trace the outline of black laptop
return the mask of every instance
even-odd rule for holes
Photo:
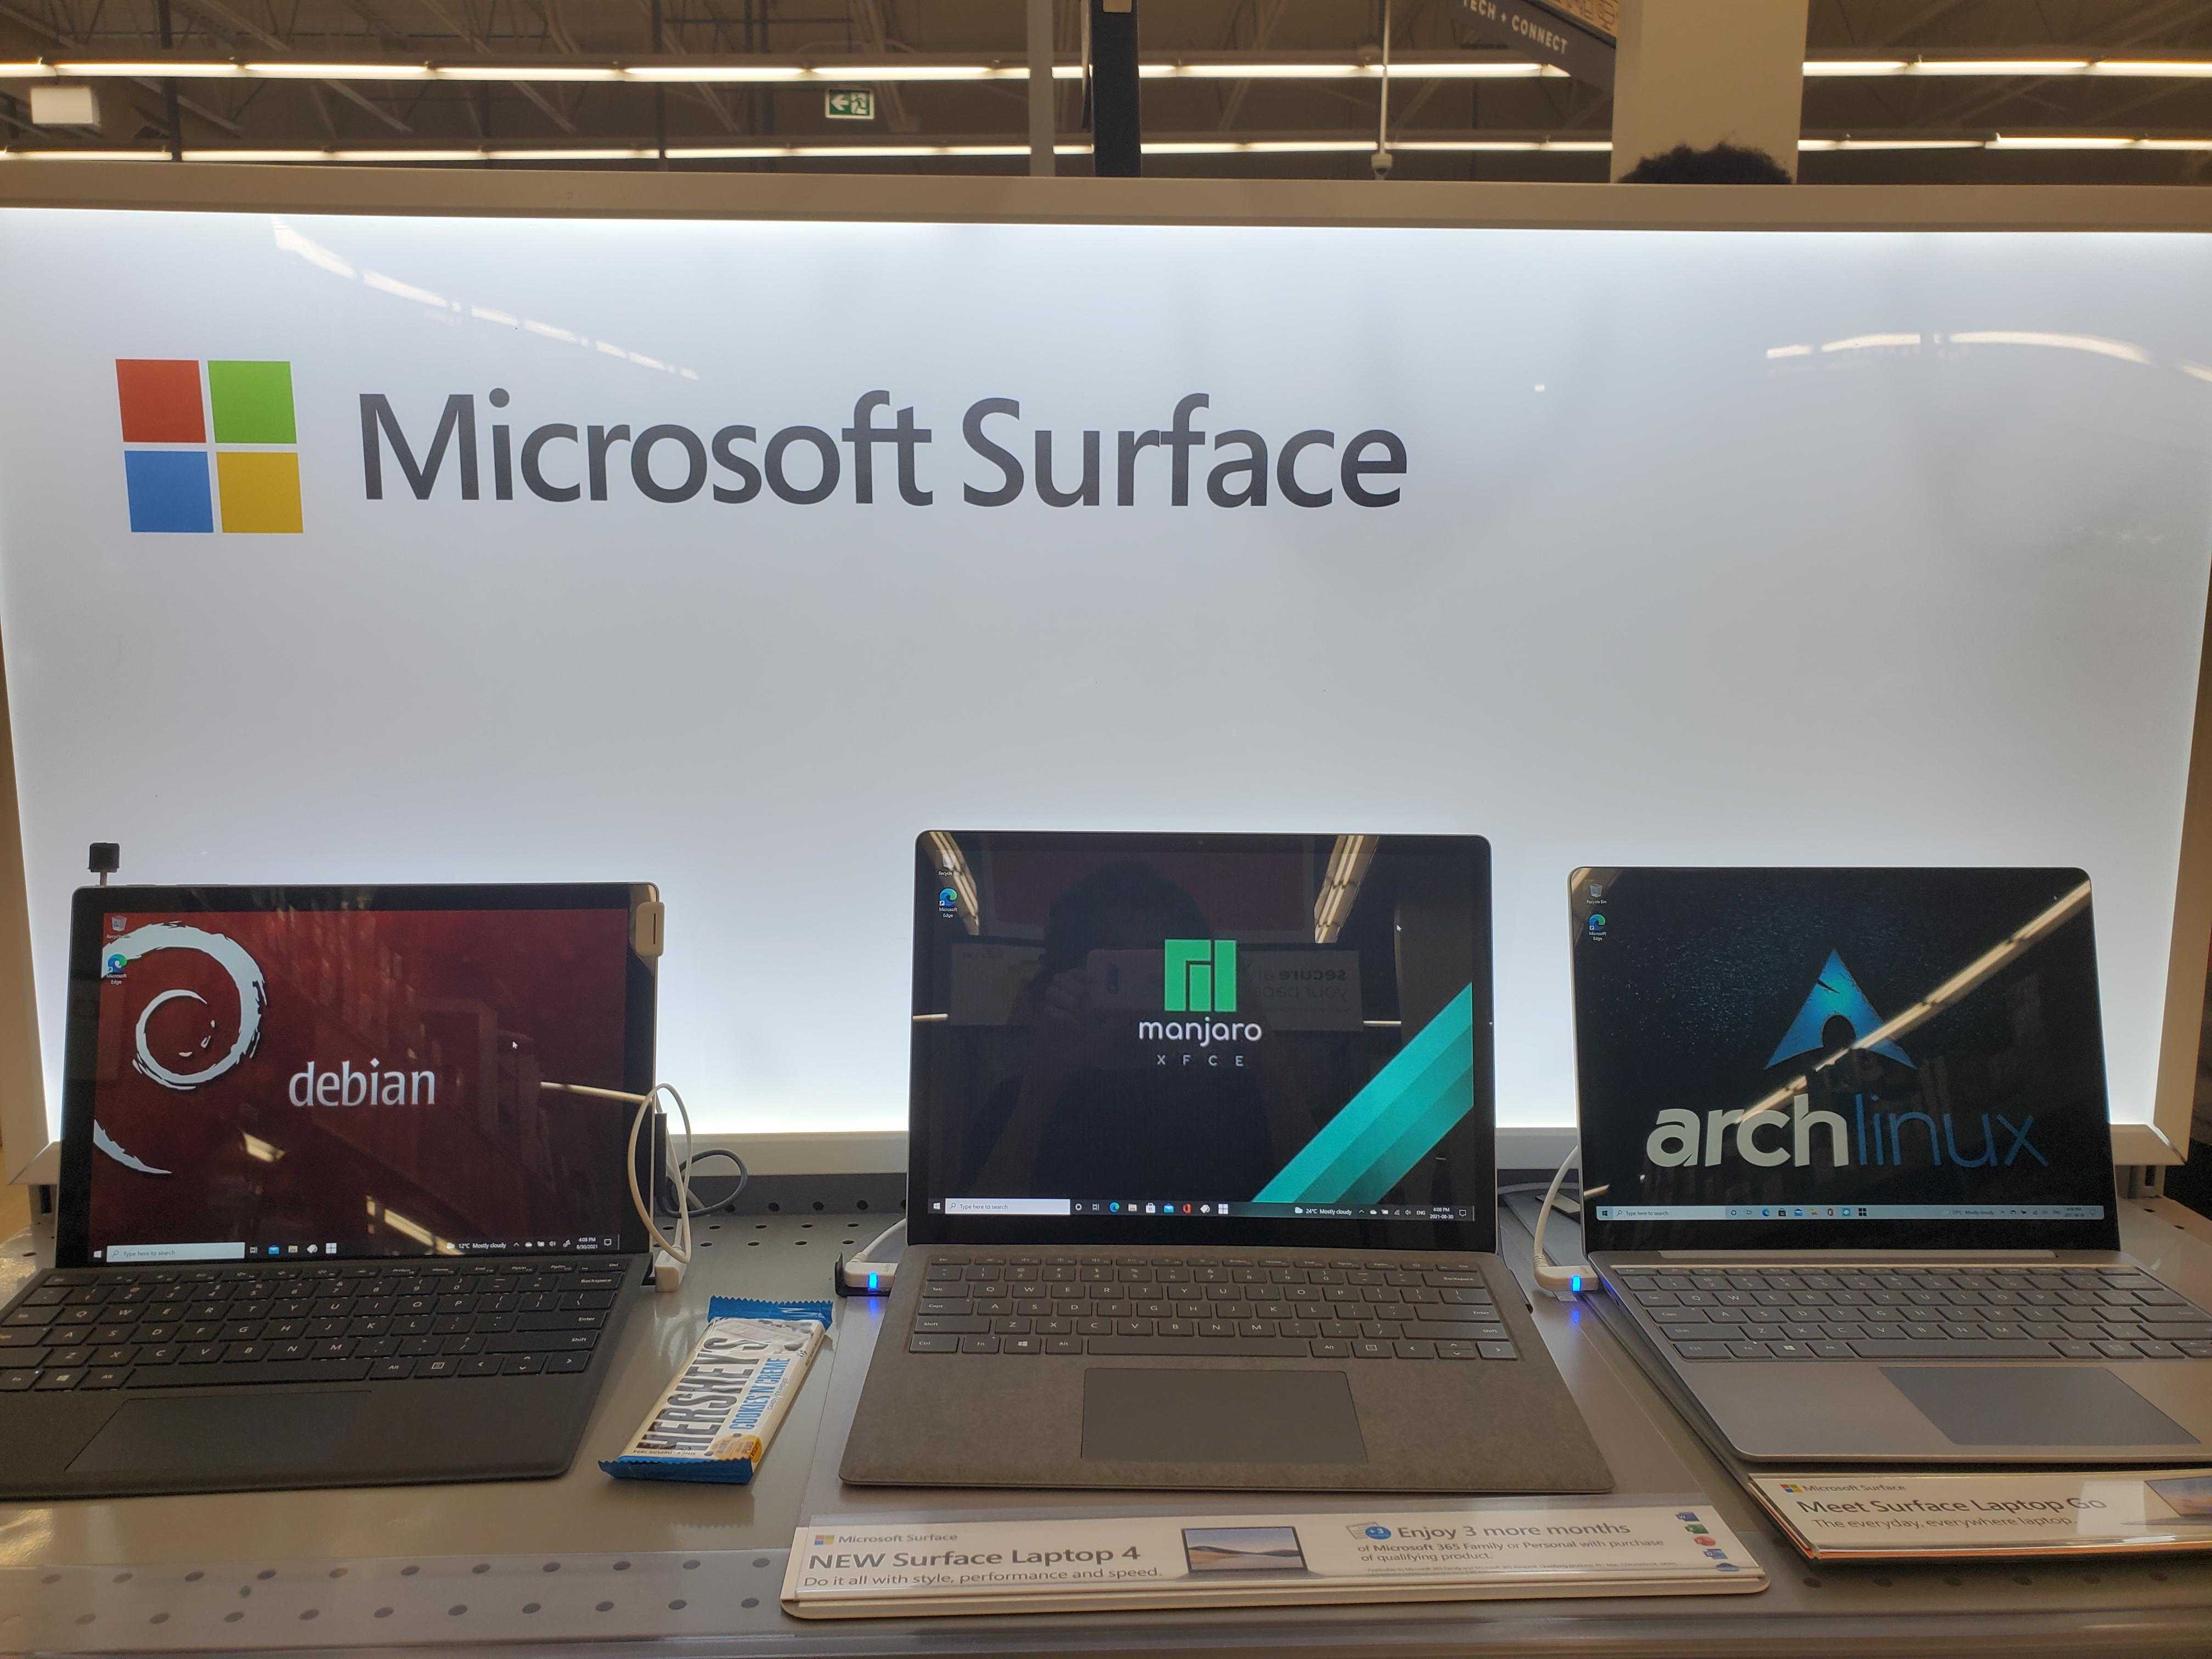
[[[645,1279],[646,1237],[630,1203],[624,1159],[631,1108],[543,1087],[560,1082],[641,1092],[652,1084],[659,904],[651,886],[614,884],[383,887],[115,887],[80,890],[73,904],[57,1261],[0,1315],[0,1497],[29,1498],[552,1476],[571,1463],[623,1317]]]

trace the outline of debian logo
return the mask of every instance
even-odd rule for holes
[[[237,1029],[228,1042],[222,1044],[217,1023],[200,993],[178,987],[161,991],[146,1000],[135,1024],[134,1068],[164,1088],[181,1092],[193,1091],[229,1073],[256,1049],[267,1001],[265,978],[255,960],[240,944],[227,936],[181,923],[161,922],[139,927],[108,941],[103,954],[103,972],[109,980],[124,976],[132,963],[162,951],[190,951],[208,957],[228,975],[237,996]],[[149,1175],[169,1175],[125,1151],[94,1121],[94,1147],[128,1168]],[[149,1029],[158,1012],[171,1005],[198,1005],[202,1024],[178,1025],[173,1017],[170,1030],[158,1041]]]
[[[124,359],[115,362],[130,529],[135,533],[298,534],[303,529],[292,372],[287,361]]]
[[[1164,1009],[1170,1012],[1233,1012],[1237,1010],[1237,945],[1231,939],[1170,939],[1164,943]]]

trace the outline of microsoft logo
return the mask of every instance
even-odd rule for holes
[[[213,532],[219,526],[226,533],[299,533],[302,527],[296,432],[291,374],[289,362],[128,359],[115,361],[130,523],[132,532]]]
[[[1231,939],[1200,940],[1171,939],[1164,942],[1164,1010],[1172,1012],[1232,1012],[1237,1011],[1237,944]]]

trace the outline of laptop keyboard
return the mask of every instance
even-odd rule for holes
[[[1471,1262],[1397,1257],[1357,1259],[1235,1254],[1142,1257],[995,1252],[930,1252],[921,1267],[924,1284],[907,1340],[908,1352],[923,1354],[1194,1357],[1463,1361],[1512,1360],[1518,1353],[1480,1271]]]
[[[0,1391],[148,1389],[270,1383],[417,1380],[568,1373],[586,1370],[631,1263],[619,1259],[496,1263],[372,1262],[47,1271],[0,1318]]]
[[[2212,1358],[2212,1316],[2140,1271],[2121,1268],[2050,1267],[1990,1269],[1914,1267],[1902,1269],[1761,1270],[1739,1267],[1632,1269],[1615,1273],[1620,1289],[1666,1337],[1676,1358],[1684,1361],[2046,1358],[2114,1360]]]

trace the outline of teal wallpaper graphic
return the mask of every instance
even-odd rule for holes
[[[1364,1206],[1376,1204],[1473,1105],[1474,1002],[1471,983],[1449,1001],[1255,1196],[1254,1202]]]

